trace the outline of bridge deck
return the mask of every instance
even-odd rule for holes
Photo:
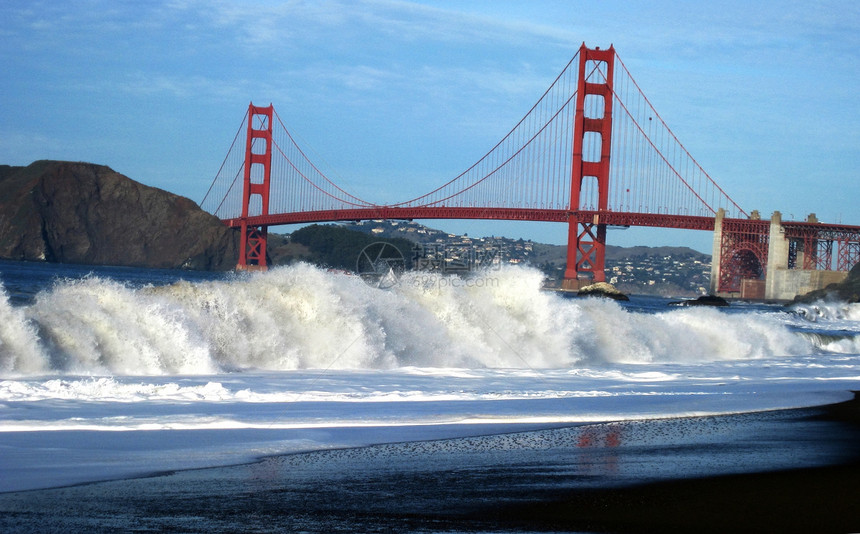
[[[571,220],[583,223],[596,223],[617,226],[642,226],[700,230],[714,230],[714,217],[692,216],[604,211],[578,211],[519,208],[475,208],[453,207],[397,207],[377,206],[373,207],[341,210],[326,210],[252,216],[245,219],[248,226],[271,226],[289,224],[386,219],[402,220],[425,219],[477,219],[554,222],[567,222]],[[225,224],[230,227],[241,227],[242,218],[224,219]]]

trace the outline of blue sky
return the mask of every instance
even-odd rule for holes
[[[775,210],[798,219],[813,211],[824,221],[860,225],[860,185],[856,174],[860,161],[860,4],[850,1],[756,2],[578,1],[396,1],[228,2],[185,0],[150,2],[87,0],[49,2],[6,0],[0,8],[0,94],[0,164],[25,165],[37,159],[64,159],[104,164],[138,181],[201,201],[232,141],[250,101],[274,105],[283,121],[329,175],[362,198],[380,203],[403,200],[435,188],[475,162],[520,119],[584,42],[591,47],[612,45],[657,110],[705,170],[747,211],[757,209],[766,216]],[[560,244],[567,240],[564,224],[461,221],[432,221],[429,225],[474,236],[496,234]],[[710,253],[712,237],[705,232],[634,229],[609,232],[610,245],[686,245]]]

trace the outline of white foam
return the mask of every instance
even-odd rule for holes
[[[0,401],[31,402],[51,399],[58,400],[80,400],[106,402],[135,402],[159,400],[164,401],[219,401],[233,399],[236,395],[217,382],[208,382],[203,385],[185,386],[174,382],[160,383],[122,383],[110,377],[77,379],[51,379],[43,381],[18,381],[8,380],[0,381]]]
[[[24,312],[11,306],[4,286],[0,282],[0,372],[5,374],[14,373],[29,374],[40,373],[48,370],[48,363],[38,341],[37,330],[25,316]]]
[[[860,336],[850,337],[821,343],[821,347],[825,350],[830,352],[848,354],[856,354],[860,353]]]
[[[860,303],[849,303],[833,301],[819,301],[807,304],[801,303],[791,305],[790,310],[805,320],[810,322],[833,321],[860,321]]]
[[[587,386],[580,389],[568,389],[555,387],[564,384],[557,376],[538,377],[538,383],[529,388],[521,388],[521,383],[500,377],[494,378],[485,375],[483,380],[473,384],[471,391],[451,386],[452,379],[456,384],[456,376],[448,376],[446,381],[436,384],[437,389],[429,389],[425,382],[410,382],[402,377],[393,384],[363,384],[365,378],[357,377],[354,385],[326,383],[331,389],[300,389],[294,378],[285,377],[284,388],[278,392],[247,388],[233,389],[213,380],[203,384],[185,385],[174,382],[136,382],[124,383],[110,377],[71,379],[32,380],[28,381],[10,380],[0,381],[0,402],[35,402],[47,400],[70,400],[106,403],[175,402],[290,403],[302,402],[365,403],[484,401],[578,398],[641,395],[641,391],[629,390],[609,391],[605,389],[588,388],[587,380],[576,385]],[[625,373],[608,372],[591,375],[596,385],[601,381],[665,383],[674,379],[670,376],[660,373]],[[662,395],[675,395],[679,392],[663,391]],[[483,381],[489,379],[497,382],[489,386]],[[679,394],[698,394],[685,391]]]
[[[775,314],[727,314],[713,309],[687,308],[656,314],[631,313],[613,301],[564,299],[541,289],[542,274],[534,269],[513,267],[473,274],[468,279],[409,272],[392,290],[378,290],[363,283],[359,277],[334,274],[302,263],[227,281],[191,283],[183,282],[164,287],[136,289],[96,277],[59,283],[50,291],[39,294],[33,305],[12,309],[5,298],[0,303],[3,374],[46,373],[136,375],[209,374],[237,370],[451,368],[570,368],[615,363],[696,362],[751,359],[806,354],[814,350],[812,342],[792,333]]]

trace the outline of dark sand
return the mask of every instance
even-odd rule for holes
[[[580,532],[859,532],[860,524],[860,404],[857,400],[828,407],[765,413],[573,427],[430,442],[393,444],[274,457],[247,465],[159,474],[148,477],[45,490],[0,494],[0,532],[474,532],[539,531]]]
[[[860,443],[839,465],[676,480],[624,487],[574,491],[555,501],[532,503],[505,508],[496,514],[498,521],[538,530],[605,532],[756,532],[839,533],[860,532]],[[823,413],[812,417],[860,427],[860,400],[855,400],[824,407]],[[837,436],[821,436],[825,440]]]

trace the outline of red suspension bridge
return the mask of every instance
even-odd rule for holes
[[[266,268],[266,235],[269,226],[299,223],[385,219],[488,219],[568,223],[569,233],[565,287],[575,289],[584,283],[604,281],[606,226],[646,226],[714,231],[719,226],[719,245],[715,244],[716,279],[711,288],[721,292],[738,292],[744,279],[762,280],[768,264],[770,223],[750,216],[701,167],[678,140],[648,100],[613,49],[590,49],[583,45],[542,96],[509,133],[469,168],[427,194],[393,204],[379,204],[356,197],[333,182],[307,157],[272,107],[251,106],[201,206],[241,232],[239,268]],[[812,223],[783,223],[790,254],[786,268],[846,271],[860,260],[860,227]]]

